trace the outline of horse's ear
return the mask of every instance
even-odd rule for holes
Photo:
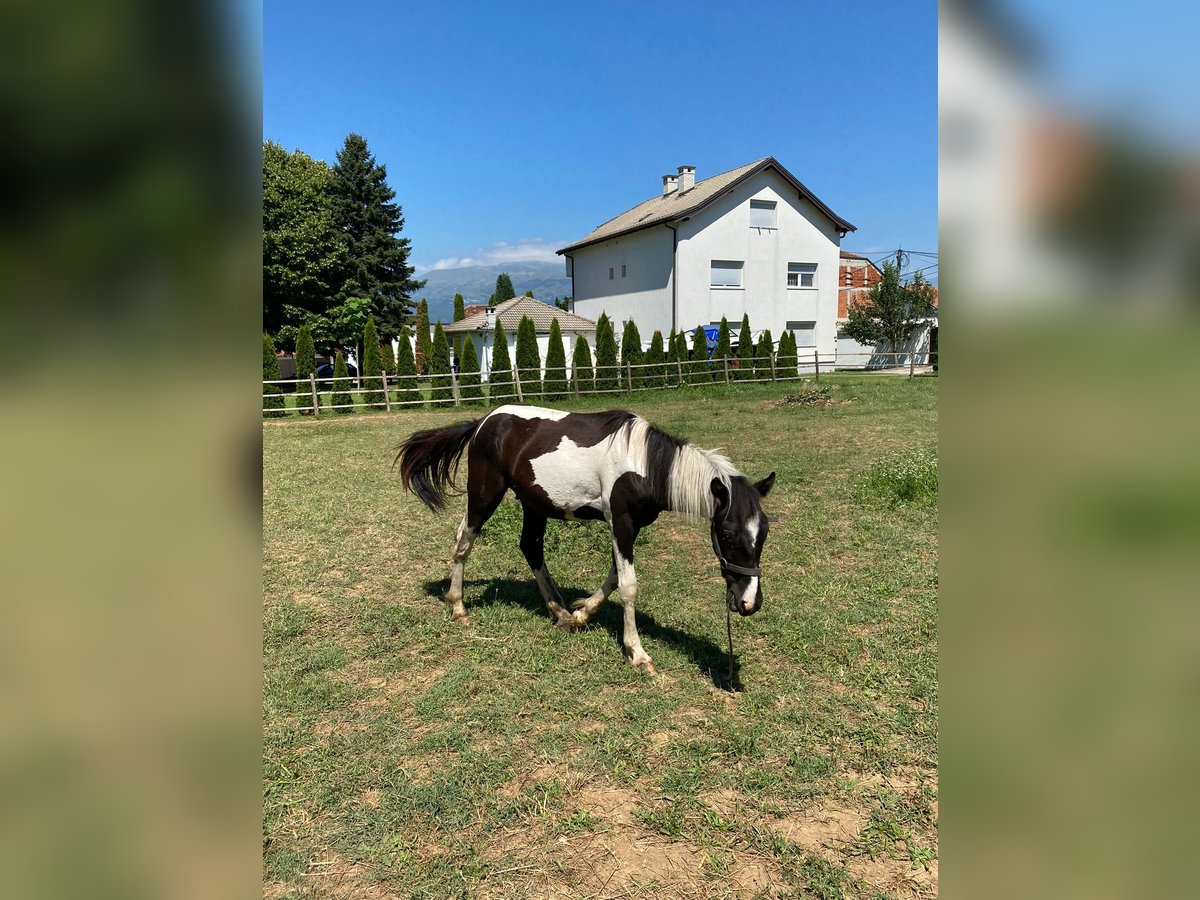
[[[776,473],[772,472],[767,477],[756,483],[753,486],[761,497],[766,497],[775,483]]]
[[[710,489],[715,501],[715,512],[720,512],[729,506],[730,499],[729,491],[725,484],[718,478],[713,478],[710,485]]]

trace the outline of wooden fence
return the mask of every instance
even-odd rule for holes
[[[293,407],[263,409],[264,416],[297,412],[314,415],[346,409],[400,409],[405,407],[458,406],[465,402],[495,405],[511,401],[524,403],[528,392],[531,400],[549,399],[539,381],[536,392],[530,393],[531,384],[522,384],[519,371],[512,369],[513,382],[496,385],[484,382],[479,386],[482,398],[464,399],[461,375],[452,371],[442,376],[450,396],[431,400],[436,375],[403,376],[392,375],[321,378],[264,380],[263,399],[294,397],[297,403]],[[798,353],[796,367],[778,365],[777,354],[752,358],[748,371],[738,371],[738,358],[634,364],[626,363],[609,367],[593,366],[594,384],[602,378],[615,380],[617,387],[599,389],[591,386],[582,390],[571,378],[571,368],[567,366],[564,397],[607,394],[627,394],[639,391],[715,384],[785,382],[812,377],[819,382],[821,375],[834,371],[834,360],[815,351],[805,356],[804,350]],[[839,375],[878,375],[906,370],[911,380],[917,367],[936,363],[937,352],[914,352],[839,354],[843,360],[850,356],[867,357],[874,363],[891,355],[894,367],[837,369]],[[382,394],[383,400],[353,402],[353,397]],[[342,394],[351,396],[352,403],[333,404],[331,397]],[[414,390],[420,395],[417,399],[399,400],[397,396]],[[266,391],[267,386],[279,386],[275,392]]]

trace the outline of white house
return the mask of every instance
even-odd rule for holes
[[[580,240],[556,252],[566,257],[566,274],[572,278],[575,311],[592,320],[607,312],[619,336],[624,320],[633,319],[647,343],[654,331],[689,330],[727,318],[735,326],[746,313],[755,332],[769,327],[776,340],[785,328],[796,333],[798,347],[815,349],[832,363],[836,352],[840,239],[855,226],[838,216],[771,156],[698,182],[692,166],[679,166],[677,175],[662,176],[662,193],[607,221]]]
[[[467,334],[475,344],[481,373],[486,381],[491,366],[495,326],[498,320],[504,328],[511,363],[515,365],[517,330],[522,317],[528,316],[533,322],[537,340],[539,355],[544,367],[547,353],[551,320],[558,320],[562,334],[568,374],[570,369],[575,343],[580,336],[585,337],[594,353],[596,323],[579,316],[528,297],[516,297],[443,327],[448,339]]]

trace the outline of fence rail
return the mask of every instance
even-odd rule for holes
[[[561,396],[628,394],[639,391],[716,384],[744,384],[795,381],[811,376],[819,381],[822,374],[857,375],[907,369],[907,378],[913,378],[917,367],[935,364],[938,351],[838,354],[838,360],[866,356],[869,367],[835,368],[835,360],[814,351],[806,356],[800,351],[794,369],[786,361],[781,367],[776,352],[767,357],[752,357],[748,369],[740,369],[738,358],[592,366],[593,384],[581,390],[569,366],[564,369],[566,387]],[[523,402],[532,383],[523,384],[518,369],[511,370],[512,382],[471,384],[465,387],[479,390],[479,396],[465,396],[460,374],[402,376],[398,375],[321,377],[263,380],[264,417],[294,412],[320,417],[321,413],[347,409],[392,409],[408,407],[453,406],[476,403],[495,405],[503,401]],[[544,374],[535,395],[538,399],[549,399],[542,385]],[[332,403],[333,395],[351,397],[351,403]],[[617,383],[615,387],[596,388],[601,381]],[[285,407],[288,396],[297,398],[294,407]],[[274,408],[265,404],[276,398],[284,401]],[[355,403],[353,397],[383,397]],[[398,399],[413,392],[420,396],[410,399]],[[893,365],[878,364],[890,357]],[[280,390],[268,391],[267,386],[279,386]],[[322,394],[331,395],[323,403]]]

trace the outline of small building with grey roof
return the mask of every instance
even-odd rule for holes
[[[558,320],[569,370],[576,339],[584,337],[594,353],[596,322],[529,297],[515,297],[494,306],[490,306],[449,325],[442,325],[447,337],[452,339],[457,336],[469,337],[475,344],[481,371],[485,379],[491,367],[496,322],[503,326],[509,350],[510,361],[515,361],[515,347],[518,327],[522,318],[528,316],[533,322],[537,339],[540,358],[544,366],[547,353],[551,321]]]

